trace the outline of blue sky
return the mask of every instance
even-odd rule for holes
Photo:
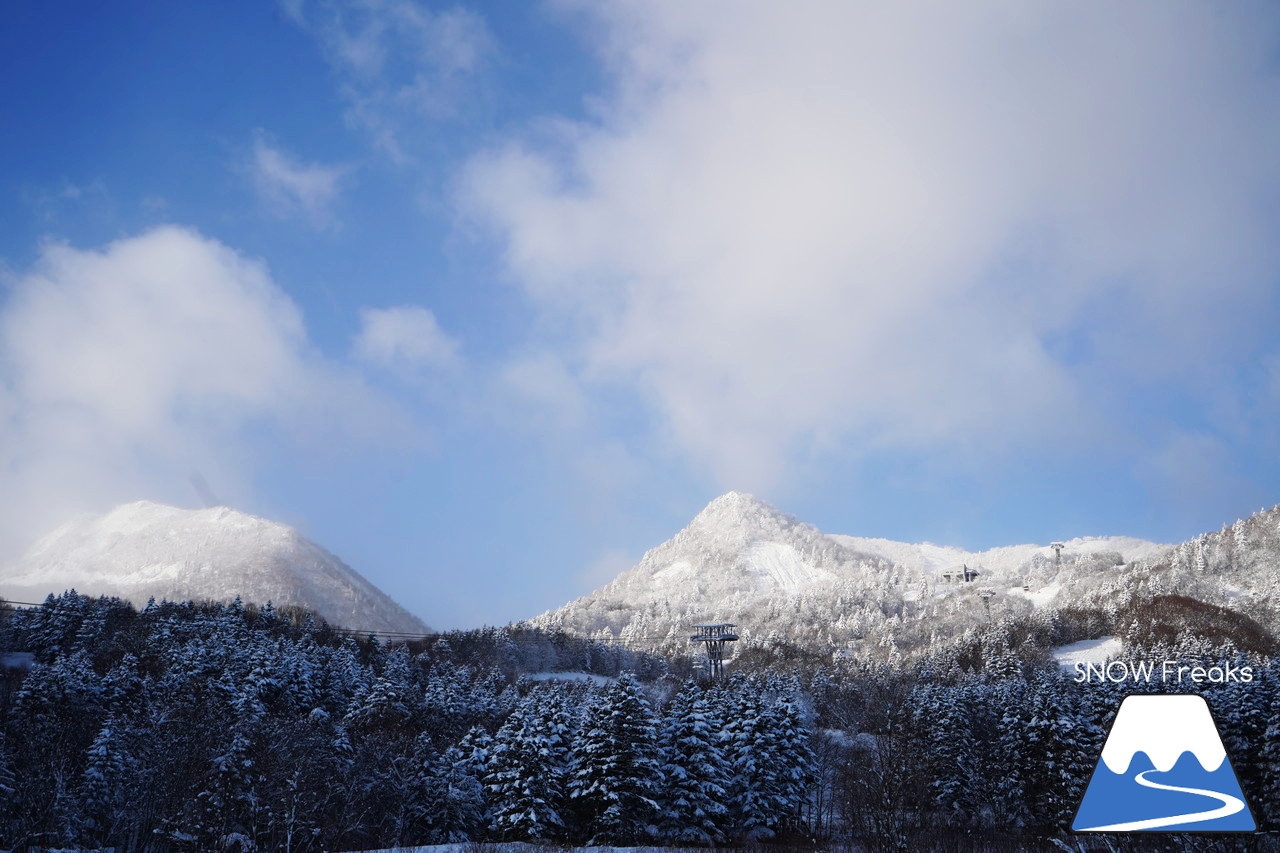
[[[590,2],[440,4],[405,0],[6,5],[0,15],[0,559],[9,559],[69,514],[144,498],[197,507],[207,497],[300,527],[436,627],[502,623],[557,606],[625,569],[724,490],[747,490],[828,531],[981,548],[1099,533],[1179,541],[1280,501],[1280,304],[1280,16],[1269,4],[838,4]]]

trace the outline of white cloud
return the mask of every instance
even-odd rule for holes
[[[254,139],[250,171],[257,192],[276,214],[283,217],[301,216],[314,227],[321,229],[335,225],[334,207],[338,197],[342,180],[347,173],[347,168],[340,166],[302,163],[269,143],[260,131]]]
[[[353,351],[357,358],[382,367],[398,369],[412,373],[421,369],[447,367],[457,362],[459,342],[441,329],[433,313],[419,306],[401,306],[383,309],[361,309],[361,330],[354,342]]]
[[[494,50],[494,41],[483,19],[471,11],[458,7],[436,11],[412,0],[367,0],[358,4],[331,0],[286,0],[281,4],[288,16],[316,39],[328,60],[341,77],[341,92],[348,105],[348,119],[371,133],[377,145],[397,161],[411,159],[405,148],[411,132],[423,119],[436,120],[452,116],[461,108],[470,89],[468,82],[483,66]]]
[[[766,490],[799,450],[837,446],[858,453],[886,445],[994,452],[1022,441],[1091,440],[1110,422],[1136,414],[1128,401],[1132,389],[1173,382],[1194,395],[1233,362],[1268,344],[1262,320],[1280,250],[1271,233],[1280,174],[1280,89],[1270,65],[1276,21],[1250,19],[1250,10],[1170,2],[1060,7],[1037,4],[822,4],[637,2],[573,3],[616,81],[593,123],[544,122],[536,134],[475,158],[463,182],[462,204],[501,235],[511,271],[544,311],[585,331],[563,350],[592,379],[638,387],[660,415],[674,443],[708,466],[725,485]]]
[[[364,387],[358,378],[314,353],[296,305],[272,282],[265,266],[191,230],[166,226],[89,251],[53,243],[44,246],[35,265],[12,278],[9,297],[0,309],[0,559],[10,556],[72,512],[105,509],[116,503],[143,498],[189,504],[193,470],[214,482],[220,495],[233,499],[249,497],[255,456],[275,428],[287,433],[290,443],[322,438],[317,423],[348,437],[386,436],[382,424],[396,424],[396,411]]]
[[[549,427],[558,432],[582,426],[588,413],[588,401],[579,381],[572,375],[562,360],[553,354],[544,352],[517,358],[504,365],[500,371],[499,400],[512,402],[518,406],[521,415],[512,422]]]

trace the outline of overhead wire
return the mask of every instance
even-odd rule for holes
[[[374,636],[407,641],[447,637],[449,632],[430,632],[426,633],[343,627],[326,623],[329,630],[353,636]],[[666,635],[646,635],[622,637],[609,634],[580,634],[576,633],[572,635],[581,639],[617,644],[625,646],[641,641],[660,642],[674,638]],[[15,605],[26,608],[34,608],[43,607],[45,603],[30,602],[7,599],[0,599],[0,605]],[[314,630],[323,630],[323,626],[316,625]]]

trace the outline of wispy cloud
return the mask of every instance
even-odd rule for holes
[[[330,0],[286,0],[281,4],[289,18],[315,38],[339,77],[342,94],[348,105],[348,120],[369,132],[378,146],[391,157],[402,162],[413,158],[407,139],[426,120],[439,120],[456,115],[471,90],[470,81],[494,53],[495,43],[484,20],[472,11],[458,7],[436,11],[412,0],[367,0],[355,4]]]
[[[47,226],[65,226],[68,220],[73,221],[95,220],[101,222],[114,220],[118,214],[118,204],[103,179],[97,178],[80,184],[65,180],[55,187],[26,187],[22,195],[38,219]]]
[[[259,195],[275,214],[282,217],[301,217],[318,229],[330,228],[337,223],[335,208],[343,180],[349,170],[343,166],[301,162],[269,142],[266,134],[260,131],[255,134],[248,171]]]
[[[1274,348],[1274,280],[1280,261],[1275,201],[1280,189],[1280,81],[1274,65],[1276,18],[1188,3],[1130,3],[1122,7],[964,4],[818,4],[646,2],[574,3],[616,83],[590,123],[551,122],[474,160],[463,183],[463,205],[500,236],[510,270],[539,308],[582,334],[553,344],[593,380],[634,387],[658,413],[669,437],[725,485],[767,490],[795,460],[817,450],[859,455],[889,446],[988,455],[1021,445],[1068,446],[1140,435],[1146,423],[1206,396],[1232,365]]]
[[[438,369],[455,365],[459,358],[459,341],[441,329],[433,313],[428,309],[418,306],[400,306],[384,309],[365,308],[360,311],[361,329],[353,344],[353,353],[357,359],[381,367],[412,373],[425,369]]]

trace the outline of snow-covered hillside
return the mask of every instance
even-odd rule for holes
[[[229,600],[239,596],[246,602],[305,606],[337,625],[366,630],[424,632],[427,627],[338,558],[285,525],[223,507],[201,510],[187,510],[145,501],[123,505],[102,516],[82,516],[69,521],[36,542],[18,562],[0,570],[0,595],[13,600],[37,601],[70,588],[87,595],[115,595],[143,606],[149,597],[174,600]]]
[[[970,552],[956,547],[940,546],[929,543],[911,544],[882,539],[832,534],[832,538],[862,552],[883,557],[903,566],[926,572],[940,573],[954,567],[967,564],[1003,576],[1016,574],[1037,560],[1057,560],[1054,550],[1048,545],[1023,545],[1003,546],[980,552]],[[1063,541],[1062,559],[1068,562],[1079,557],[1092,557],[1102,554],[1120,554],[1128,561],[1158,559],[1169,551],[1169,546],[1130,537],[1079,537]]]
[[[838,595],[850,582],[857,584],[873,579],[876,586],[891,564],[886,560],[856,551],[747,494],[732,492],[715,499],[672,539],[647,552],[639,564],[594,593],[532,620],[535,625],[564,628],[583,633],[605,633],[640,642],[647,647],[662,647],[661,639],[669,635],[672,643],[687,642],[687,625],[703,621],[736,621],[763,604],[802,597]]]
[[[646,648],[687,649],[689,627],[697,622],[737,622],[744,640],[764,641],[773,636],[817,649],[909,646],[928,641],[943,625],[962,628],[992,615],[1018,616],[1096,590],[1115,579],[1124,565],[1144,565],[1169,559],[1171,547],[1129,537],[1094,537],[1065,539],[1060,555],[1049,545],[1016,545],[972,553],[958,548],[824,533],[747,494],[732,492],[715,499],[673,538],[646,553],[639,564],[600,589],[531,621],[580,633],[618,636]],[[967,567],[971,581],[959,579]]]

